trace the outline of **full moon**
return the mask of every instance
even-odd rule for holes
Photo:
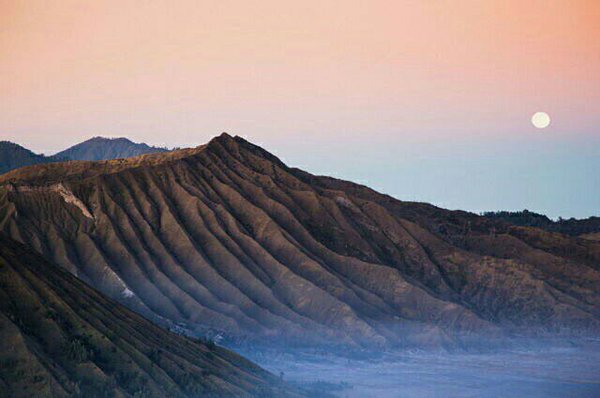
[[[537,128],[542,129],[548,127],[550,123],[550,118],[548,114],[544,112],[537,112],[531,117],[531,121],[533,125]]]

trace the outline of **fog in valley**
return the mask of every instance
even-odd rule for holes
[[[533,344],[529,343],[486,352],[430,352],[415,350],[374,354],[341,355],[322,352],[290,352],[286,353],[246,351],[241,352],[270,371],[283,377],[286,381],[310,390],[315,397],[384,398],[411,397],[425,398],[444,397],[547,397],[593,398],[600,396],[600,339],[585,339],[577,341],[544,341]]]

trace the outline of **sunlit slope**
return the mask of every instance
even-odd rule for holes
[[[56,265],[51,264],[30,249],[7,238],[0,237],[0,376],[1,396],[16,397],[238,397],[290,396],[274,377],[241,357],[213,345],[207,346],[166,331],[104,296]]]
[[[62,163],[22,168],[0,178],[0,229],[32,247],[107,294],[144,313],[164,317],[192,329],[215,328],[234,338],[258,338],[274,344],[420,345],[454,344],[457,336],[476,332],[490,336],[510,331],[598,331],[600,313],[600,244],[530,228],[521,228],[462,212],[452,212],[429,205],[399,201],[363,186],[290,169],[272,155],[242,139],[224,134],[203,147],[116,161]]]

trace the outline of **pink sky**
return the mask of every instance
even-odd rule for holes
[[[406,152],[432,151],[432,156],[451,158],[469,144],[486,145],[479,153],[493,153],[497,145],[517,146],[523,141],[528,145],[569,147],[571,159],[600,135],[600,1],[533,0],[297,1],[36,1],[0,0],[0,138],[15,141],[36,151],[53,152],[95,135],[122,136],[156,145],[187,146],[200,144],[223,131],[241,135],[301,165],[351,178],[358,177],[350,172],[357,156],[365,156],[365,168],[379,160],[377,153],[400,147]],[[551,114],[553,124],[545,130],[534,130],[528,118],[539,109]],[[339,155],[339,169],[329,157],[334,150],[349,155]],[[391,162],[387,173],[401,173],[399,164]]]
[[[37,149],[58,149],[92,134],[125,135],[151,143],[181,145],[197,144],[224,130],[269,142],[275,136],[328,136],[334,139],[366,134],[385,142],[391,134],[409,140],[428,135],[451,139],[474,135],[489,136],[520,134],[531,130],[528,119],[535,110],[546,110],[553,118],[553,134],[595,134],[590,127],[600,116],[600,1],[336,1],[298,2],[276,1],[153,2],[139,1],[30,1],[0,0],[0,134]]]

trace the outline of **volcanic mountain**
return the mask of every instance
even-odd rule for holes
[[[297,396],[284,390],[279,380],[248,361],[224,349],[192,340],[164,330],[101,294],[58,266],[49,263],[38,254],[11,239],[0,236],[0,374],[1,397],[206,397]]]
[[[243,139],[223,134],[201,147],[111,161],[54,163],[23,168],[0,176],[0,230],[31,247],[111,297],[148,316],[168,320],[192,333],[218,332],[231,339],[250,339],[289,345],[338,345],[359,347],[456,344],[465,335],[481,334],[489,337],[517,333],[597,333],[600,329],[600,243],[528,227],[522,227],[464,212],[444,210],[428,204],[401,201],[350,182],[317,176],[287,166],[273,155]]]
[[[125,158],[137,156],[150,153],[167,152],[168,150],[164,148],[152,147],[144,143],[135,143],[126,138],[116,138],[94,137],[90,139],[69,148],[56,154],[55,156],[72,160],[103,160]]]
[[[73,146],[52,156],[46,156],[41,154],[37,154],[19,145],[8,141],[0,141],[0,174],[22,167],[31,165],[72,160],[100,160],[124,158],[151,153],[167,152],[168,150],[164,148],[152,147],[144,143],[135,143],[125,138],[113,138],[95,137]]]

